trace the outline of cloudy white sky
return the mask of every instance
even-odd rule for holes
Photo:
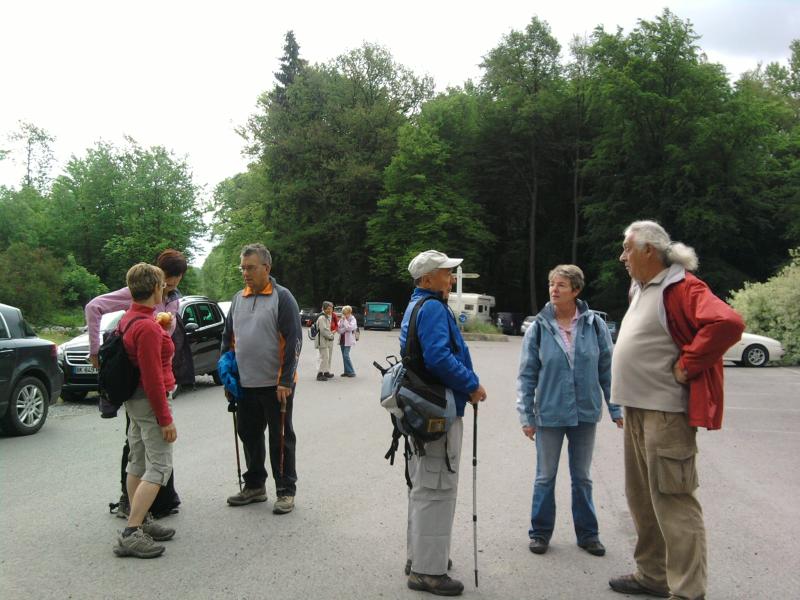
[[[589,34],[599,23],[612,31],[617,25],[629,32],[639,18],[653,19],[666,5],[681,18],[690,19],[701,36],[699,43],[711,61],[723,63],[732,78],[762,62],[787,61],[789,41],[800,36],[800,0],[607,0],[516,1],[512,0],[353,0],[292,2],[227,0],[214,2],[178,0],[3,0],[0,4],[0,148],[10,148],[7,138],[21,120],[35,123],[55,136],[56,175],[72,154],[80,156],[99,139],[119,143],[127,134],[143,145],[162,145],[187,158],[197,183],[209,192],[217,182],[244,169],[241,140],[233,131],[252,113],[258,94],[273,85],[286,30],[294,30],[304,58],[312,62],[325,62],[367,40],[387,46],[398,62],[433,77],[438,89],[480,78],[480,59],[512,29],[522,29],[534,14],[547,21],[564,48],[574,34]],[[0,160],[0,185],[16,186],[21,178],[21,164]]]

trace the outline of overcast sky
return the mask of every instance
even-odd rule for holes
[[[258,94],[272,87],[287,30],[294,29],[302,57],[311,62],[326,62],[368,40],[389,48],[398,63],[433,77],[438,90],[480,77],[480,59],[512,29],[523,29],[534,14],[548,22],[564,49],[573,35],[589,34],[600,23],[610,32],[619,25],[628,33],[639,18],[653,19],[666,5],[681,18],[690,19],[701,36],[699,43],[711,61],[723,63],[732,79],[761,62],[787,62],[789,42],[800,35],[800,0],[707,0],[679,1],[623,0],[523,1],[501,0],[306,1],[300,2],[226,0],[215,2],[172,0],[1,0],[0,5],[0,148],[8,148],[7,137],[23,119],[55,135],[56,175],[72,154],[80,156],[99,139],[120,144],[126,134],[145,146],[162,145],[188,160],[196,182],[210,192],[219,181],[245,169],[241,139],[233,132],[253,111]],[[0,160],[0,185],[17,186],[22,177],[21,164]]]

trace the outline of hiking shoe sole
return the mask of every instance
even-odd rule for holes
[[[231,506],[241,506],[246,505],[252,503],[257,503],[266,502],[268,498],[266,494],[263,495],[255,496],[243,500],[228,498],[227,503]]]
[[[164,553],[165,547],[160,546],[148,552],[135,551],[123,546],[118,545],[113,548],[114,554],[119,557],[133,557],[146,559],[149,558],[155,558],[160,556]]]

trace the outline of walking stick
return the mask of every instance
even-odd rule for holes
[[[235,408],[231,412],[233,420],[234,433],[235,441],[236,452],[237,474],[237,479],[240,491],[240,494],[242,491],[242,481],[240,461],[240,457],[238,439],[238,432],[237,413]]]
[[[286,408],[286,399],[285,397],[281,400],[280,417],[280,448],[279,471],[282,479],[284,475],[284,465],[285,443],[285,430]]]
[[[473,531],[474,553],[474,561],[475,583],[476,589],[478,586],[478,563],[477,534],[477,506],[476,485],[477,463],[477,437],[478,405],[473,403],[474,413],[473,442],[473,457],[472,461],[473,467]]]

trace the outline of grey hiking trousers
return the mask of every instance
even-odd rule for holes
[[[441,575],[446,573],[450,550],[452,528],[457,496],[458,478],[463,432],[463,418],[458,416],[445,437],[425,444],[425,456],[414,455],[409,459],[408,469],[412,487],[409,493],[407,542],[407,559],[412,561],[412,572],[430,575]],[[445,438],[451,467],[454,473],[449,472],[445,460]]]

